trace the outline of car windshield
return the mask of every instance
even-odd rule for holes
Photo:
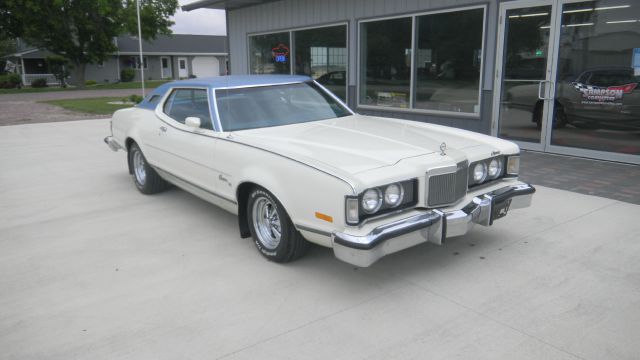
[[[336,118],[351,115],[351,112],[313,82],[252,87],[225,89],[216,90],[217,109],[222,127],[224,131],[234,131],[301,123]]]

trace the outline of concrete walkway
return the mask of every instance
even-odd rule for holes
[[[107,121],[78,121],[74,122],[0,127],[0,280],[0,347],[3,359],[419,359],[637,359],[640,352],[640,206],[609,199],[540,187],[531,208],[512,212],[490,228],[477,227],[469,236],[453,239],[441,246],[427,244],[387,257],[370,268],[358,269],[336,260],[329,249],[314,247],[306,258],[285,266],[267,262],[258,254],[250,240],[239,238],[235,217],[178,189],[147,197],[137,192],[126,170],[124,152],[112,153],[101,141],[108,132]]]

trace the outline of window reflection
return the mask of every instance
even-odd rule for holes
[[[346,25],[336,26],[295,31],[293,33],[295,48],[295,73],[302,75],[309,75],[346,102],[347,67]]]
[[[564,5],[562,11],[562,26],[560,30],[560,46],[556,87],[556,98],[553,122],[555,128],[552,133],[551,144],[633,154],[640,154],[640,91],[637,86],[640,79],[640,3],[629,1],[589,1]]]
[[[249,36],[249,42],[250,74],[290,74],[290,55],[289,32],[260,35]]]
[[[483,8],[470,10],[426,15],[417,18],[418,23],[416,65],[416,91],[415,108],[460,112],[479,113],[479,85],[481,58],[483,15]]]
[[[361,42],[362,46],[360,66],[361,70],[360,104],[368,105],[405,108],[409,107],[410,86],[411,40],[412,18],[404,18],[361,23]]]

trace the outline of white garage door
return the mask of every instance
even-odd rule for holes
[[[217,76],[219,75],[219,62],[217,58],[213,56],[196,56],[193,60],[192,64],[193,70],[193,74],[198,78]]]

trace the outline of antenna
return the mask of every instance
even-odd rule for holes
[[[138,29],[139,51],[139,59],[141,79],[142,97],[145,98],[145,91],[144,68],[144,62],[142,48],[141,24],[140,19],[140,0],[136,0],[137,20]]]

